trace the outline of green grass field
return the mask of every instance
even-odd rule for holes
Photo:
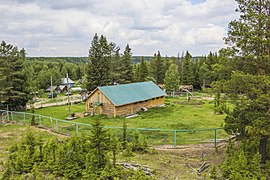
[[[147,112],[140,112],[138,117],[131,118],[126,120],[128,128],[160,129],[164,130],[147,130],[133,129],[128,131],[130,139],[135,131],[139,131],[142,136],[146,138],[148,143],[153,145],[168,144],[174,144],[174,132],[171,130],[193,130],[215,128],[222,127],[224,124],[224,119],[225,115],[218,115],[214,114],[214,105],[212,101],[191,100],[189,103],[185,98],[166,98],[166,107],[149,109]],[[81,113],[85,112],[85,104],[75,104],[71,106],[71,113],[68,112],[68,106],[59,106],[36,109],[35,113],[59,119],[64,119],[72,113]],[[208,131],[180,132],[176,133],[177,144],[189,144],[213,141],[214,135],[213,129]],[[100,119],[104,126],[119,127],[123,126],[124,117],[119,117],[115,118],[102,115],[97,115],[95,116],[89,116],[73,120],[72,122],[77,122],[86,124],[90,124],[95,119]],[[58,131],[69,134],[75,133],[76,129],[75,124],[71,125],[70,123],[62,122],[58,122]],[[42,123],[53,129],[55,128],[55,122],[43,118]],[[225,139],[227,136],[224,130],[217,130],[217,139]],[[79,124],[78,127],[80,133],[89,131],[90,127]],[[121,135],[121,129],[117,129],[117,134]]]
[[[214,114],[214,105],[212,101],[192,101],[195,103],[189,103],[182,99],[178,98],[172,99],[166,99],[166,107],[149,109],[149,111],[139,113],[139,116],[134,118],[126,119],[129,127],[146,128],[157,128],[174,130],[175,129],[191,129],[210,128],[221,127],[224,123],[224,115],[218,115]],[[36,109],[34,113],[65,120],[64,119],[72,113],[81,112],[85,112],[85,104],[75,104],[71,106],[71,113],[68,112],[68,106],[58,106]],[[115,118],[101,115],[94,116],[90,116],[73,120],[75,122],[79,122],[88,124],[94,119],[98,119],[102,121],[105,126],[122,126],[123,122],[123,117],[119,117]]]

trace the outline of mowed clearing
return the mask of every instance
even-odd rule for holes
[[[108,117],[103,115],[89,116],[75,119],[71,122],[77,122],[89,124],[95,119],[99,119],[105,126],[122,127],[124,119],[126,120],[127,126],[129,128],[159,129],[163,129],[165,131],[130,130],[130,134],[138,131],[148,138],[148,143],[153,145],[164,144],[172,144],[174,135],[172,130],[197,130],[222,127],[224,124],[224,119],[225,115],[216,115],[214,112],[214,102],[209,100],[192,100],[188,103],[186,99],[180,98],[167,98],[165,107],[149,109],[148,111],[139,113],[139,116],[130,119],[126,119],[123,117]],[[34,113],[60,119],[64,119],[70,115],[71,113],[84,114],[85,110],[85,104],[75,104],[70,107],[71,110],[69,114],[68,110],[68,106],[59,106],[36,109]],[[213,141],[214,135],[214,130],[204,130],[206,131],[182,132],[177,132],[177,144],[188,144],[205,142],[209,142]],[[217,139],[226,139],[227,135],[224,130],[217,130]],[[80,125],[79,127],[79,131],[83,131],[84,127]]]

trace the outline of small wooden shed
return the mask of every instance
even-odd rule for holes
[[[89,96],[86,101],[86,112],[93,114],[104,114],[110,116],[121,116],[135,113],[139,111],[143,108],[150,108],[154,107],[163,106],[166,93],[160,89],[157,85],[150,81],[148,82],[143,82],[127,84],[120,85],[106,86],[97,87]]]

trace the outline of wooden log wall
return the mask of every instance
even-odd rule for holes
[[[148,108],[157,107],[163,105],[164,105],[164,97],[158,97],[160,98],[155,98],[145,101],[135,103],[121,106],[120,107],[116,107],[116,115],[119,116],[131,114],[141,111],[142,106],[143,107]]]
[[[150,108],[159,106],[164,105],[164,97],[159,97],[144,101],[134,103],[121,106],[117,107],[115,107],[112,103],[107,97],[103,95],[101,91],[97,90],[86,100],[86,112],[90,112],[93,113],[93,107],[90,105],[93,103],[100,102],[103,104],[102,105],[96,108],[96,114],[104,114],[110,116],[121,116],[135,113],[141,111],[141,108],[145,107],[146,108]]]

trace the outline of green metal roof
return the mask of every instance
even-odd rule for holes
[[[116,106],[120,106],[123,105],[137,102],[147,100],[158,97],[164,96],[167,94],[161,90],[158,86],[151,81],[147,82],[143,82],[128,84],[119,85],[107,86],[101,86],[97,88]]]

